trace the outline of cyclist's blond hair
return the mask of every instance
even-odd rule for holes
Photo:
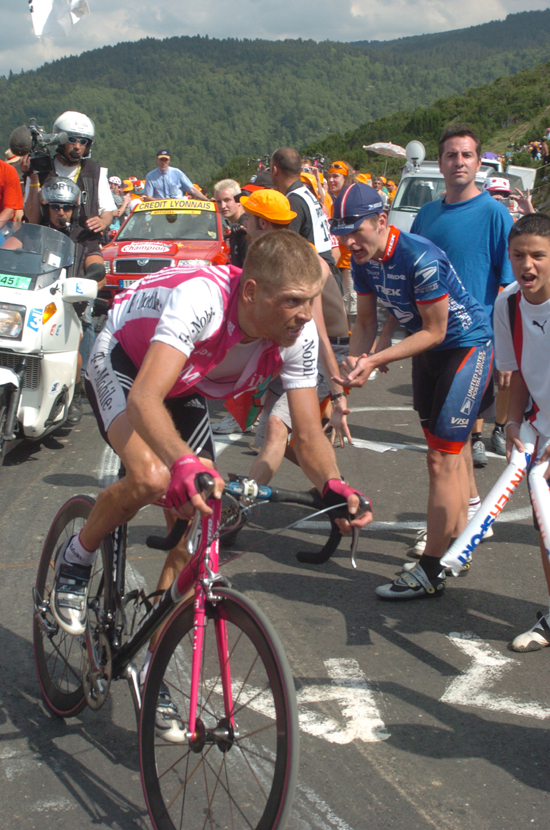
[[[219,193],[217,192],[228,190],[233,197],[241,192],[241,188],[239,184],[236,180],[230,179],[225,179],[217,182],[214,186],[214,194]]]
[[[253,279],[261,290],[271,294],[293,283],[298,283],[302,285],[313,286],[320,282],[322,275],[319,257],[314,247],[302,237],[296,233],[287,229],[268,231],[250,245],[245,260],[241,280],[241,286],[249,279]]]

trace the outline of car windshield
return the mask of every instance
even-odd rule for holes
[[[59,277],[61,269],[69,267],[74,261],[74,244],[68,236],[54,229],[28,223],[22,224],[9,222],[5,224],[0,233],[0,287],[11,287],[28,290],[38,289],[49,285]]]
[[[413,177],[407,178],[401,182],[393,202],[391,206],[392,210],[396,210],[416,212],[425,204],[429,202],[434,201],[442,197],[445,191],[445,183],[443,177]]]
[[[213,211],[208,211],[197,209],[189,210],[158,210],[134,212],[120,231],[116,241],[145,240],[189,240],[214,241],[218,239],[217,214]]]

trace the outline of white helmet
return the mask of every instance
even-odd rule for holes
[[[69,136],[81,137],[90,140],[85,157],[89,155],[95,135],[95,126],[93,121],[85,114],[73,111],[67,111],[60,115],[55,121],[53,125],[53,133],[65,132]]]

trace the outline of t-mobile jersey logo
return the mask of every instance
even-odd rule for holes
[[[544,335],[545,331],[545,328],[544,328],[547,322],[547,320],[546,320],[542,323],[537,322],[539,321],[533,320],[532,322],[534,326],[539,327],[542,331]]]

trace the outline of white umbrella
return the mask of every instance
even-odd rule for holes
[[[406,158],[406,150],[402,146],[389,142],[377,142],[370,145],[363,145],[363,149],[375,152],[379,154],[395,158]]]

